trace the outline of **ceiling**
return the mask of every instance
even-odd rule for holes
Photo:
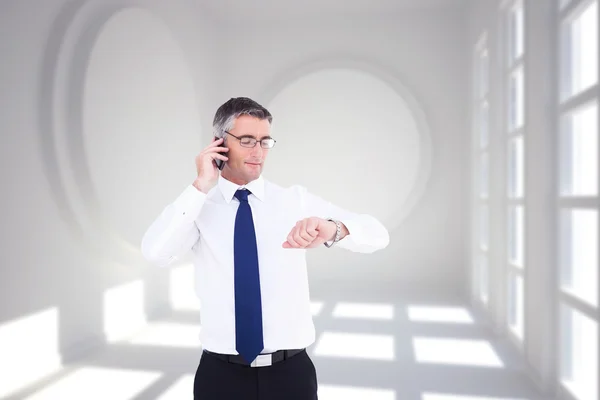
[[[255,0],[251,1],[243,0],[198,0],[201,6],[211,15],[222,20],[267,20],[287,18],[346,15],[363,16],[372,16],[383,15],[417,9],[448,8],[463,8],[470,0],[302,0]]]

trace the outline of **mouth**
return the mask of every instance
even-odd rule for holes
[[[245,163],[253,166],[259,166],[263,163],[259,162],[247,162]]]

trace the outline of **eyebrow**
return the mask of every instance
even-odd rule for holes
[[[253,138],[259,140],[270,138],[273,138],[269,135],[265,136],[259,138],[251,134],[244,134],[240,135],[240,138],[248,137]]]

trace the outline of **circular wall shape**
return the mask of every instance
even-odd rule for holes
[[[201,126],[195,92],[195,83],[182,50],[166,24],[149,10],[131,7],[124,2],[96,3],[75,1],[60,9],[49,33],[42,61],[39,100],[39,127],[40,153],[51,192],[61,218],[69,228],[75,241],[104,262],[128,266],[141,265],[140,243],[144,231],[161,210],[194,178],[193,160],[201,145]]]
[[[181,49],[166,25],[158,18],[146,10],[132,8],[118,12],[105,23],[98,35],[89,56],[87,70],[83,84],[82,113],[82,128],[83,142],[91,182],[97,203],[107,226],[111,227],[137,249],[148,222],[154,219],[157,208],[172,200],[189,179],[182,173],[192,171],[195,154],[200,150],[200,123],[193,79]]]
[[[422,193],[429,171],[431,147],[427,127],[419,112],[390,84],[371,73],[352,68],[325,68],[303,75],[281,89],[267,105],[274,117],[272,133],[277,142],[276,147],[270,152],[264,175],[276,183],[286,186],[298,183],[335,204],[355,212],[372,214],[391,230],[395,229],[410,211]]]

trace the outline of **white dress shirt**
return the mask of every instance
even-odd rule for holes
[[[342,222],[350,233],[335,245],[354,252],[369,253],[385,247],[389,244],[388,230],[371,215],[357,214],[342,209],[298,186],[283,188],[261,177],[244,186],[253,193],[248,197],[256,232],[260,281],[265,353],[283,349],[296,349],[308,347],[316,340],[310,304],[305,249],[286,249],[281,246],[298,220],[309,217],[333,218]],[[217,184],[206,195],[191,185],[184,190],[173,203],[169,204],[147,230],[142,241],[142,252],[147,261],[160,266],[166,266],[185,255],[189,250],[193,251],[196,276],[196,290],[201,306],[201,326],[200,337],[203,348],[217,353],[236,354],[234,299],[234,225],[239,202],[233,195],[241,187],[219,176]]]

